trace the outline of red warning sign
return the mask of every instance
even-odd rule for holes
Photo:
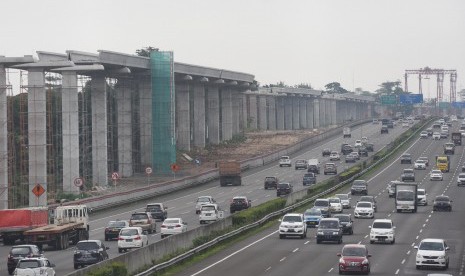
[[[36,184],[32,190],[33,193],[38,197],[40,197],[45,191],[45,190],[42,185],[38,184]]]

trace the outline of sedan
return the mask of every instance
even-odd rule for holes
[[[185,222],[180,218],[169,218],[165,220],[161,226],[161,238],[171,235],[186,232],[187,230],[187,222]]]
[[[322,154],[323,157],[328,156],[330,156],[331,152],[331,150],[327,148],[325,149],[323,149]]]
[[[121,253],[128,250],[129,249],[136,248],[140,248],[144,246],[144,245],[148,245],[148,239],[147,235],[144,234],[142,228],[140,227],[127,227],[122,229],[119,235],[118,240],[118,252]]]
[[[426,166],[429,166],[429,158],[425,156],[422,156],[418,158],[418,160],[422,160],[425,161]]]
[[[331,213],[332,212],[337,213],[341,213],[343,211],[343,207],[341,201],[338,197],[333,197],[335,198],[329,198],[330,206]]]
[[[356,140],[354,144],[354,147],[357,148],[362,146],[362,141],[360,140]]]
[[[465,173],[459,173],[458,177],[457,178],[457,186],[461,186],[465,185]]]
[[[419,170],[425,170],[427,166],[426,165],[426,161],[424,160],[419,160],[419,159],[415,161],[414,165],[414,169]]]
[[[127,221],[121,220],[117,220],[115,221],[109,221],[108,225],[106,226],[104,231],[105,235],[105,241],[108,241],[112,239],[117,239],[122,228],[129,227],[129,222]]]
[[[331,151],[330,158],[329,156],[330,161],[338,161],[340,160],[340,156],[338,152],[334,151],[332,153]]]
[[[449,197],[444,195],[439,195],[441,196],[436,196],[433,203],[433,211],[441,211],[439,210],[448,211],[452,211],[452,204],[451,206],[452,201]]]
[[[27,276],[32,275],[36,275],[55,276],[55,269],[54,271],[55,264],[50,263],[48,259],[41,257],[39,258],[25,258],[19,261],[17,266],[14,272],[14,275],[22,276],[21,275]]]
[[[374,213],[375,211],[373,207],[372,203],[368,202],[358,202],[354,210],[354,217],[357,218],[374,218]]]
[[[441,171],[439,170],[432,170],[430,174],[430,180],[432,181],[436,180],[441,181],[443,180],[443,175]]]
[[[370,273],[370,263],[369,259],[371,256],[368,252],[368,250],[365,245],[359,244],[348,244],[343,247],[342,252],[336,255],[340,257],[338,266],[339,268],[339,274],[342,274],[346,272],[358,272],[368,274]]]

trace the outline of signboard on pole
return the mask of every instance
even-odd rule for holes
[[[115,180],[119,179],[119,175],[118,172],[113,172],[111,176],[112,180],[117,181]]]
[[[448,108],[450,107],[450,103],[448,102],[439,102],[438,106],[440,107],[438,108]]]
[[[82,178],[78,178],[74,179],[74,185],[77,187],[81,187],[83,185],[83,181]]]
[[[36,184],[32,190],[33,194],[37,196],[38,197],[40,197],[45,191],[45,190],[42,185],[38,184]]]
[[[457,108],[465,108],[465,102],[452,102],[451,105],[452,107]]]
[[[402,94],[399,96],[399,100],[400,104],[419,104],[423,102],[423,95],[421,94]]]
[[[152,173],[152,168],[151,167],[146,167],[145,172],[147,175],[153,174]]]
[[[381,104],[384,105],[395,105],[397,102],[396,95],[381,95],[380,98]]]

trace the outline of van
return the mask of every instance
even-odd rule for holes
[[[309,159],[307,163],[307,172],[314,172],[312,173],[320,174],[320,163],[318,159]]]
[[[220,210],[219,206],[216,204],[206,204],[201,207],[199,217],[200,224],[203,224],[209,222],[216,221],[223,218],[224,216],[224,212]]]

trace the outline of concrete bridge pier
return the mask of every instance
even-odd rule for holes
[[[326,127],[326,100],[324,99],[320,99],[319,104],[319,109],[320,115],[319,113],[320,125],[322,127]]]
[[[285,128],[285,97],[280,96],[282,97],[276,97],[276,129],[279,130],[284,130]]]
[[[116,99],[118,140],[118,158],[119,162],[118,166],[118,170],[120,177],[129,177],[133,176],[134,166],[133,167],[132,132],[132,105],[131,105],[133,90],[133,84],[132,79],[124,78],[118,78],[118,84],[116,88]]]
[[[293,102],[291,97],[285,97],[284,100],[284,122],[285,130],[292,130],[293,128]]]
[[[299,117],[300,124],[299,127],[301,129],[306,129],[308,128],[307,123],[307,109],[306,98],[302,97],[298,99],[299,107],[299,112],[300,110]]]
[[[295,130],[301,129],[300,128],[300,106],[299,102],[300,98],[296,96],[294,96],[290,99],[292,99],[292,129]]]
[[[138,86],[139,102],[140,110],[139,114],[140,136],[140,141],[141,165],[144,167],[152,166],[152,151],[153,153],[152,144],[152,93],[151,80],[149,76],[139,76],[137,79]]]
[[[314,115],[314,128],[318,129],[319,127],[320,129],[320,100],[318,99],[314,99],[313,103],[314,109],[313,107]]]
[[[330,103],[331,111],[331,125],[336,126],[338,124],[337,117],[337,102],[336,100],[332,100]]]
[[[220,112],[219,103],[219,89],[218,85],[208,85],[207,100],[207,110],[208,114],[207,118],[208,136],[208,142],[211,144],[219,144],[220,140],[219,128],[219,110]]]
[[[331,124],[332,120],[331,103],[332,100],[331,99],[327,99],[326,101],[325,99],[325,124],[328,128]]]
[[[307,107],[306,106],[307,124],[307,128],[310,129],[314,129],[314,104],[312,99],[311,99],[308,98],[304,101]]]
[[[193,146],[201,148],[205,147],[206,141],[206,137],[205,133],[206,127],[205,120],[206,122],[205,113],[205,90],[204,83],[197,81],[192,82],[193,94],[193,118],[192,122],[193,130],[192,128],[193,140]]]
[[[7,95],[6,74],[6,70],[4,66],[0,63],[0,209],[8,209],[8,176],[8,142],[7,121],[8,123],[7,114]]]
[[[258,123],[258,110],[257,95],[247,95],[248,99],[248,114],[247,127],[250,129],[257,129]]]
[[[220,122],[222,131],[222,141],[231,140],[232,138],[233,132],[232,103],[232,95],[231,88],[226,86],[221,90],[220,96],[221,94],[221,117],[222,121]]]
[[[238,82],[234,81],[235,84],[231,87],[231,105],[232,125],[232,136],[236,135],[240,133],[240,127],[241,115],[240,117],[241,111],[241,94],[237,89],[237,83]]]
[[[258,115],[259,113],[258,119],[259,117],[258,124],[258,129],[263,130],[267,130],[267,120],[268,122],[267,115],[267,105],[266,96],[258,96]]]
[[[190,124],[190,98],[189,94],[190,86],[190,80],[185,79],[187,80],[176,83],[176,116],[176,120],[177,124],[176,128],[177,136],[177,147],[182,150],[189,151],[191,150],[190,146]]]
[[[274,97],[269,96],[266,100],[267,108],[267,129],[270,130],[276,130],[276,98]]]

